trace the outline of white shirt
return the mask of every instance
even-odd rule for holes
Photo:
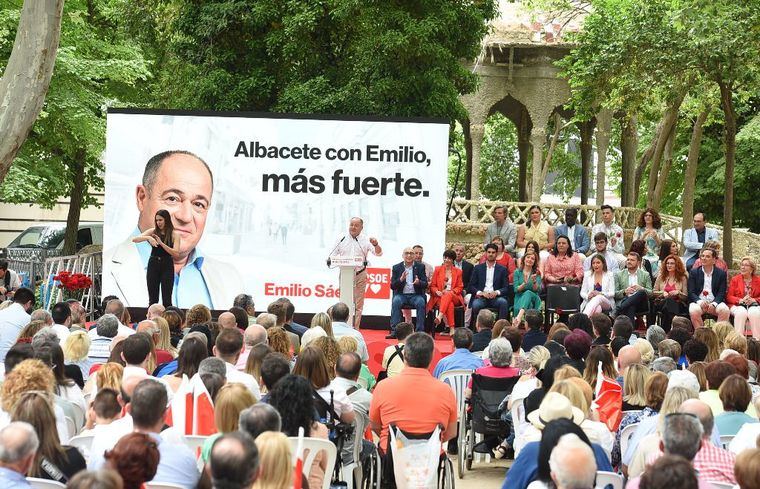
[[[700,299],[710,303],[714,301],[715,297],[712,290],[712,278],[713,272],[709,273],[705,272],[703,267],[704,276],[704,280],[703,291],[701,295]],[[706,296],[704,292],[707,292]]]
[[[257,381],[249,374],[237,370],[235,365],[225,362],[227,383],[238,383],[242,384],[249,389],[257,401],[261,398],[260,388]]]
[[[606,234],[608,239],[608,245],[611,250],[616,253],[621,254],[624,252],[624,236],[623,229],[618,225],[613,222],[608,226],[602,222],[593,226],[591,235],[592,239],[595,234],[602,232]]]
[[[349,336],[355,338],[358,343],[358,350],[357,352],[363,362],[367,362],[369,357],[367,347],[363,335],[357,330],[351,327],[347,324],[343,322],[334,322],[332,323],[334,339],[337,341],[344,336]]]
[[[629,286],[638,285],[638,274],[636,270],[633,274],[629,270],[628,273],[628,284]]]
[[[133,329],[120,323],[119,324],[116,336],[122,336],[126,337],[136,333],[137,332]],[[90,337],[92,339],[98,336],[97,333],[97,327],[95,326],[88,331],[88,334]]]
[[[59,324],[55,324],[51,327],[58,337],[60,341],[62,347],[70,333],[69,327]]]
[[[414,294],[415,292],[413,281],[414,280],[413,273],[413,264],[409,266],[405,266],[406,278],[402,293],[406,294]]]
[[[350,233],[346,233],[337,240],[332,252],[331,255],[338,255],[344,257],[360,257],[364,260],[367,260],[368,255],[371,253],[377,256],[381,256],[382,252],[378,254],[375,253],[375,247],[370,243],[368,238],[363,234],[353,237]],[[355,267],[356,271],[363,270],[363,266]]]
[[[22,329],[30,323],[30,315],[26,312],[21,304],[17,303],[13,303],[5,309],[0,312],[0,362],[4,362],[8,350],[15,344]]]
[[[574,244],[575,243],[574,236],[575,229],[575,225],[573,226],[568,226],[567,229],[567,236],[569,239],[571,241],[569,242]]]
[[[130,414],[126,414],[121,418],[107,425],[108,429],[100,430],[95,433],[92,442],[90,452],[90,458],[88,462],[88,470],[98,470],[104,465],[104,459],[103,455],[106,450],[111,450],[116,444],[121,437],[133,431],[133,421]]]
[[[616,254],[607,247],[604,252],[600,252],[594,248],[593,252],[587,257],[584,260],[583,266],[585,271],[591,270],[591,262],[594,256],[600,253],[604,258],[607,265],[608,271],[615,272],[619,270],[620,268],[618,260]]]
[[[332,392],[332,401],[335,412],[338,416],[342,416],[343,413],[352,412],[354,411],[353,405],[346,393],[346,389],[339,384],[336,384],[334,380],[327,386],[315,391],[325,400],[325,402],[329,405],[331,401],[331,390]]]
[[[80,407],[83,413],[87,413],[87,405],[81,389],[78,385],[72,383],[72,385],[66,386],[57,386],[57,395],[61,398],[74,404]]]
[[[728,449],[733,453],[738,455],[742,451],[756,447],[756,441],[760,432],[760,423],[745,423],[740,429],[730,443]]]
[[[486,262],[487,267],[486,268],[486,278],[484,287],[483,292],[493,292],[494,290],[493,286],[495,269],[495,263],[492,265]]]

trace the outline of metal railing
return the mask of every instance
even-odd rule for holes
[[[64,299],[64,291],[55,284],[53,278],[62,271],[67,271],[71,273],[82,273],[92,278],[92,285],[82,293],[81,302],[89,319],[93,319],[95,311],[99,303],[100,297],[102,269],[102,251],[94,252],[68,256],[60,256],[48,258],[44,261],[44,271],[42,277],[40,300],[43,308],[49,309],[56,303]]]
[[[507,210],[507,215],[516,225],[525,224],[529,219],[529,209],[536,203],[524,202],[501,202],[497,201],[454,199],[448,217],[449,224],[474,226],[483,230],[493,221],[492,212],[496,206],[504,206]],[[540,203],[543,219],[552,226],[556,226],[564,222],[564,211],[569,208],[579,208],[579,222],[589,228],[601,221],[600,207],[593,205],[583,205]],[[760,235],[743,230],[734,229],[732,233],[735,263],[743,256],[750,256],[760,261]],[[615,221],[624,229],[632,231],[637,225],[638,218],[644,209],[618,206],[615,210]],[[684,229],[682,228],[681,217],[660,214],[663,231],[667,238],[682,243]],[[710,228],[717,229],[722,238],[722,227],[708,224]]]

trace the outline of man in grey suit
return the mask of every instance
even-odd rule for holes
[[[685,249],[683,257],[687,271],[690,271],[694,263],[699,257],[700,252],[707,241],[720,241],[717,230],[706,227],[706,220],[704,212],[699,212],[694,215],[693,220],[694,227],[684,231],[683,241]]]

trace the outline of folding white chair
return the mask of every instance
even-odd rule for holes
[[[69,440],[68,445],[77,447],[87,461],[89,458],[92,442],[94,438],[94,435],[80,435],[73,437]]]
[[[27,477],[26,479],[33,489],[54,489],[65,488],[66,486],[59,482],[45,479],[41,479],[37,478]]]
[[[145,484],[146,489],[185,489],[184,486],[176,484],[170,483],[163,483],[157,482],[155,483],[149,482]]]
[[[623,489],[623,476],[614,472],[604,471],[597,471],[595,489],[605,489],[609,485],[611,485],[613,489]]]
[[[718,482],[712,481],[707,482],[715,489],[732,489],[735,487],[739,487],[733,485],[729,483]]]
[[[65,420],[66,424],[68,433],[69,435],[69,439],[75,436],[76,436],[78,430],[77,430],[75,421],[70,417],[66,415]]]
[[[327,459],[326,464],[327,468],[321,489],[329,489],[334,468],[337,456],[337,448],[331,441],[317,438],[305,437],[303,446],[305,455],[304,454],[303,465],[304,475],[308,477],[313,462],[315,458],[320,451],[325,451]],[[293,452],[293,461],[295,462],[297,455],[295,452],[298,444],[298,437],[289,437],[291,444],[291,448]]]
[[[638,426],[638,422],[627,426],[622,430],[620,440],[621,456],[625,454],[627,450],[628,445]]]

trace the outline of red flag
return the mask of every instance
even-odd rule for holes
[[[304,428],[299,426],[297,446],[294,455],[294,466],[293,485],[293,489],[302,489],[303,461]],[[326,477],[329,477],[329,474],[325,474]]]
[[[214,420],[214,409],[212,400],[200,377],[196,374],[191,380],[184,376],[181,384],[174,396],[170,407],[172,425],[182,431],[184,435],[203,435],[208,436],[217,432]]]
[[[622,419],[622,405],[623,397],[622,388],[615,380],[605,377],[602,372],[601,362],[599,362],[596,386],[596,393],[595,402],[599,416],[599,420],[607,425],[608,429],[612,432],[616,432]]]

